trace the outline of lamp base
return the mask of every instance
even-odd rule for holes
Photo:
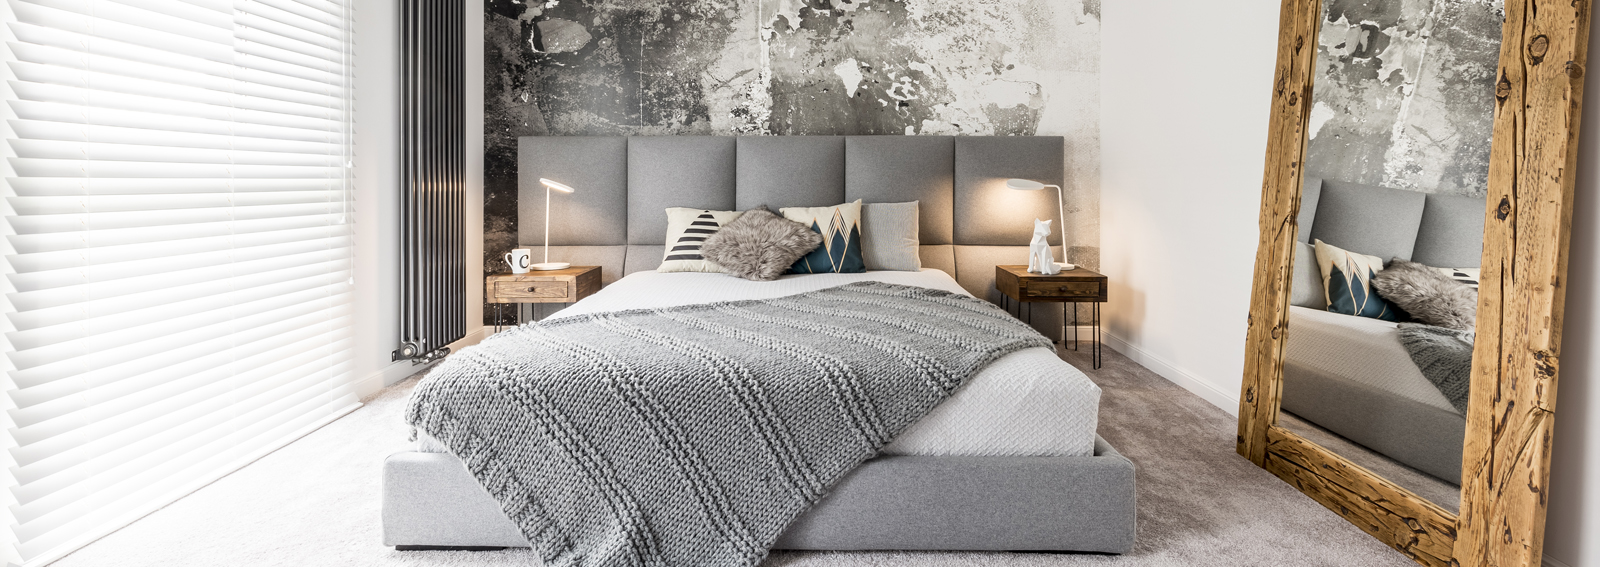
[[[549,262],[545,263],[540,263],[532,264],[529,268],[532,270],[542,271],[559,270],[569,268],[572,264],[565,262]]]

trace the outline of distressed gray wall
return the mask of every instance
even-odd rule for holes
[[[1307,154],[1308,175],[1410,190],[1477,196],[1485,195],[1493,116],[1493,93],[1504,14],[1501,0],[1326,0],[1321,31]]]
[[[835,134],[1061,135],[1065,137],[1068,261],[1099,266],[1099,0],[563,0],[557,1],[487,0],[485,18],[485,115],[486,141],[485,272],[499,271],[501,254],[516,246],[516,137],[528,135],[644,135],[689,134],[794,135]]]

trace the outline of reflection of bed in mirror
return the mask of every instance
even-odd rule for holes
[[[1301,246],[1295,258],[1295,279],[1283,373],[1282,410],[1410,467],[1459,485],[1465,418],[1420,370],[1400,342],[1396,322],[1326,312],[1321,281],[1309,243],[1319,240],[1338,247],[1385,259],[1401,258],[1436,267],[1465,268],[1478,266],[1481,260],[1484,198],[1430,194],[1311,178],[1306,181],[1299,220]]]

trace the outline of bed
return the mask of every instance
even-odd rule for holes
[[[1282,409],[1394,460],[1444,480],[1459,484],[1466,419],[1418,369],[1398,340],[1396,323],[1326,312],[1317,306],[1292,305],[1283,370]],[[1479,266],[1484,203],[1482,198],[1429,194],[1312,178],[1307,180],[1299,220],[1301,243],[1320,240],[1339,247],[1387,259],[1397,257],[1432,266],[1462,268]],[[1296,258],[1296,270],[1309,269],[1302,265],[1304,246]],[[1303,279],[1295,279],[1295,286],[1307,285]]]
[[[632,309],[780,297],[866,280],[913,286],[998,301],[992,282],[993,265],[1026,260],[1031,214],[1011,210],[970,218],[955,203],[1020,197],[1002,191],[1005,177],[1026,175],[1058,183],[1061,176],[1061,138],[957,138],[889,137],[675,138],[523,138],[520,177],[567,179],[591,200],[568,203],[566,213],[592,216],[582,223],[591,230],[560,234],[552,225],[552,259],[602,264],[606,288],[551,316],[551,320]],[[1061,361],[1050,348],[1036,347],[1007,354],[972,378],[966,386],[833,486],[822,500],[787,527],[773,549],[824,550],[1030,550],[1122,553],[1131,548],[1135,534],[1134,465],[1096,434],[1099,391],[1082,372]],[[776,282],[751,282],[719,274],[653,272],[661,256],[664,221],[657,210],[668,205],[719,208],[836,204],[850,198],[881,202],[920,201],[923,271],[785,276]],[[401,549],[527,547],[528,542],[457,458],[423,436],[414,450],[393,455],[384,463],[383,542]],[[1059,310],[1053,320],[1042,313],[1034,320],[1040,331],[1060,337]],[[522,210],[521,219],[542,218],[543,210]]]

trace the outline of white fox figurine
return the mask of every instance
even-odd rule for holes
[[[1033,235],[1030,246],[1029,272],[1047,275],[1055,275],[1061,271],[1053,259],[1053,253],[1046,238],[1050,233],[1050,223],[1053,221],[1036,219]]]

